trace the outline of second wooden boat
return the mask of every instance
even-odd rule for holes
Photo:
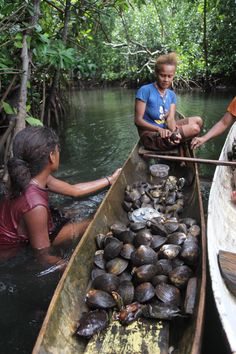
[[[78,353],[113,353],[117,354],[126,353],[167,353],[170,347],[180,353],[198,354],[201,350],[201,346],[204,316],[206,277],[206,258],[204,217],[198,176],[197,165],[191,163],[183,165],[178,162],[169,162],[170,174],[179,177],[185,177],[187,182],[184,188],[185,198],[185,207],[181,216],[188,216],[196,219],[198,224],[201,228],[201,234],[199,241],[201,250],[197,266],[195,282],[196,290],[193,307],[193,315],[187,318],[179,318],[172,321],[140,320],[126,327],[116,325],[114,330],[112,323],[105,335],[101,333],[101,338],[99,342],[99,334],[95,344],[88,348],[88,341],[75,337],[75,331],[82,313],[85,309],[85,297],[90,279],[90,273],[93,266],[93,259],[96,248],[95,236],[99,233],[105,233],[109,230],[109,226],[115,222],[122,222],[128,224],[127,213],[123,210],[122,205],[126,185],[142,181],[150,181],[149,163],[148,154],[142,157],[139,153],[140,145],[137,144],[126,162],[119,177],[106,196],[99,208],[92,222],[75,250],[65,271],[56,289],[33,351],[33,354],[53,353],[57,354]]]
[[[222,325],[226,335],[231,351],[236,353],[236,298],[233,293],[233,289],[236,285],[236,279],[233,270],[236,266],[236,205],[231,202],[232,182],[233,173],[231,167],[222,166],[218,166],[215,172],[210,192],[208,208],[208,224],[207,231],[208,249],[209,267],[213,293],[216,305]],[[228,151],[231,151],[236,135],[236,124],[234,124],[231,129],[227,137],[220,156],[219,160],[227,160]],[[233,278],[230,278],[230,271],[232,271]]]

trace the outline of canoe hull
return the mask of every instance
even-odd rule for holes
[[[232,188],[231,184],[232,180],[232,171],[230,167],[217,166],[213,180],[209,198],[208,211],[208,225],[207,229],[208,249],[208,254],[210,274],[213,293],[216,305],[223,328],[225,332],[232,352],[236,352],[236,335],[235,331],[236,325],[236,299],[227,288],[221,275],[218,260],[218,256],[219,250],[222,250],[236,253],[236,206],[230,202]],[[227,137],[220,156],[220,160],[227,160],[227,152],[232,148],[232,144],[236,135],[236,124],[234,124],[231,129]]]
[[[97,233],[108,231],[108,226],[115,222],[119,221],[128,223],[127,214],[122,208],[121,203],[123,201],[124,189],[127,184],[132,184],[139,181],[149,180],[149,172],[148,165],[144,159],[138,155],[139,144],[137,144],[125,164],[119,177],[108,193],[99,208],[92,223],[90,225],[74,252],[66,269],[57,287],[55,292],[33,351],[33,354],[40,353],[54,353],[56,354],[83,353],[86,345],[85,341],[77,339],[74,335],[81,313],[85,310],[84,299],[89,282],[90,274],[93,264],[93,256],[96,249],[95,238]],[[200,193],[198,176],[195,165],[191,164],[188,166],[180,167],[179,163],[168,164],[176,171],[176,165],[178,168],[177,174],[180,177],[187,175],[190,185],[187,189],[186,212],[186,216],[195,217],[202,229],[201,250],[201,259],[199,262],[198,271],[197,302],[194,314],[190,319],[178,320],[176,325],[175,321],[170,324],[175,327],[175,342],[178,342],[178,347],[181,353],[190,353],[195,354],[200,353],[204,313],[206,277],[205,262],[205,229],[202,204]]]

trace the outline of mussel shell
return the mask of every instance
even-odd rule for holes
[[[148,301],[152,299],[155,295],[155,290],[153,286],[150,282],[144,282],[135,288],[134,296],[134,300],[138,302],[139,303],[143,303]]]
[[[129,212],[132,208],[132,202],[123,201],[122,203],[123,209],[127,212]]]
[[[120,283],[124,281],[131,281],[132,277],[132,275],[129,271],[125,271],[123,272],[118,276],[120,280]]]
[[[101,269],[97,267],[95,267],[91,272],[91,280],[93,280],[97,277],[101,275],[106,273],[104,269]]]
[[[101,269],[105,269],[105,265],[104,252],[103,250],[99,250],[95,252],[94,257],[94,263],[97,267]]]
[[[149,223],[151,231],[155,236],[155,234],[157,235],[164,236],[166,237],[168,233],[167,233],[165,228],[163,224],[160,222],[155,220],[155,218],[151,219]]]
[[[188,239],[187,239],[182,246],[182,250],[180,255],[183,260],[188,264],[193,265],[191,264],[196,264],[198,258],[199,252],[199,248],[197,243],[196,242],[188,241]]]
[[[112,259],[118,256],[119,255],[121,250],[123,246],[123,243],[118,240],[118,239],[114,237],[113,240],[112,240],[105,246],[104,251],[104,258],[107,260]]]
[[[90,289],[86,296],[86,302],[89,307],[94,308],[103,308],[103,309],[115,307],[116,303],[113,298],[110,294],[104,291],[100,290]]]
[[[168,284],[164,283],[161,283],[156,286],[155,291],[157,298],[166,303],[172,304],[178,306],[180,305],[181,297],[180,291],[178,288],[173,285]]]
[[[148,264],[133,269],[133,278],[136,283],[148,282],[149,281],[157,274],[158,268],[156,265],[152,264]]]
[[[121,223],[115,223],[110,226],[110,230],[111,230],[114,236],[116,236],[120,234],[122,232],[126,231],[127,229],[126,225],[125,225]]]
[[[179,315],[180,310],[177,306],[169,304],[170,303],[166,304],[159,301],[155,301],[154,303],[150,304],[148,304],[143,308],[142,313],[144,317],[149,318],[153,318],[163,320],[170,320],[174,318]]]
[[[140,266],[146,264],[156,264],[158,258],[156,253],[151,247],[147,246],[141,245],[136,251],[131,254],[131,260],[133,265],[136,266]]]
[[[188,232],[193,236],[195,236],[195,237],[200,235],[201,230],[199,226],[197,225],[193,225],[189,228]]]
[[[151,201],[150,197],[149,197],[145,194],[143,194],[140,199],[141,203],[149,204]]]
[[[171,270],[173,269],[172,265],[172,261],[168,259],[161,259],[155,264],[160,267],[161,267],[161,271],[158,272],[158,275],[162,274],[164,275],[168,275]]]
[[[135,200],[132,204],[132,208],[135,209],[139,209],[141,207],[141,203],[142,204],[140,200],[138,199],[139,200]]]
[[[124,200],[130,202],[135,202],[135,201],[140,199],[141,195],[139,191],[137,191],[139,190],[134,188],[130,191],[127,191],[126,189],[125,194]]]
[[[187,285],[188,281],[192,274],[192,270],[186,265],[181,265],[181,266],[174,268],[169,274],[169,278],[172,284],[179,288],[183,288]]]
[[[103,249],[104,247],[104,241],[106,237],[107,236],[101,233],[96,235],[96,240],[97,246],[99,249]]]
[[[111,260],[106,263],[106,268],[107,272],[113,274],[118,275],[120,274],[126,269],[128,265],[128,261],[119,257],[117,257]]]
[[[177,257],[172,260],[172,265],[173,269],[180,266],[184,265],[184,260],[181,259]]]
[[[134,243],[135,247],[138,247],[142,245],[150,246],[152,241],[152,235],[150,231],[146,228],[141,230],[139,230],[134,239]]]
[[[168,283],[169,281],[169,279],[167,275],[165,275],[159,274],[161,275],[157,275],[152,278],[151,282],[154,287],[157,287],[155,286],[161,283]]]
[[[130,222],[130,226],[129,224],[131,230],[135,232],[139,231],[140,230],[145,228],[146,227],[146,223],[138,222]]]
[[[178,256],[179,252],[181,251],[181,247],[177,245],[171,244],[166,244],[162,246],[158,254],[159,257],[170,259],[170,260],[173,259]]]
[[[186,225],[187,224],[181,223],[179,223],[179,226],[177,230],[179,232],[184,232],[182,233],[187,234],[188,230],[188,229]]]
[[[135,251],[135,247],[130,243],[125,243],[127,244],[124,244],[120,252],[120,256],[124,258],[129,260],[131,258],[131,254]]]
[[[92,283],[91,286],[93,289],[102,290],[107,292],[110,293],[117,290],[120,282],[119,278],[116,275],[108,273],[105,273],[95,278]]]
[[[166,206],[167,205],[173,205],[176,201],[177,196],[175,191],[173,192],[168,195],[167,196],[165,199]]]
[[[168,235],[167,238],[167,243],[170,244],[181,245],[185,241],[187,237],[185,233],[181,232],[178,232],[178,231]]]
[[[127,231],[122,232],[118,235],[116,235],[117,239],[119,239],[121,242],[126,243],[132,243],[134,239],[135,235],[133,231],[129,230],[125,230]]]
[[[123,303],[125,305],[131,304],[133,302],[134,296],[134,287],[131,281],[122,281],[119,286],[117,291],[120,296],[122,297]]]
[[[79,322],[79,325],[76,331],[76,335],[88,338],[92,336],[96,333],[99,332],[107,327],[108,323],[108,316],[105,310],[93,310],[95,311],[90,311],[86,313],[83,313],[81,318]]]
[[[192,218],[186,217],[187,218],[183,218],[179,221],[182,223],[186,224],[187,227],[190,227],[198,223],[197,222],[196,220]]]
[[[168,238],[157,235],[153,235],[152,238],[152,242],[150,246],[155,250],[158,250],[162,245],[166,243],[167,239]]]

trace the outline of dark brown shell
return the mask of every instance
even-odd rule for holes
[[[186,234],[187,234],[188,229],[186,225],[187,224],[181,223],[179,223],[179,226],[177,230],[178,232],[182,232]]]
[[[201,230],[199,226],[197,225],[193,225],[189,228],[188,232],[193,236],[195,236],[195,237],[200,235]]]
[[[101,269],[97,267],[95,267],[91,272],[91,280],[93,280],[97,277],[105,273],[106,273],[104,269]]]
[[[139,231],[138,232],[134,239],[134,243],[135,247],[138,247],[142,245],[149,246],[151,245],[152,240],[152,236],[151,231],[145,228]]]
[[[136,251],[131,254],[131,260],[133,265],[136,266],[140,266],[146,264],[154,264],[156,263],[158,258],[156,253],[151,247],[147,246],[141,245]]]
[[[183,244],[184,240],[185,241],[187,237],[185,233],[179,232],[175,232],[173,233],[168,235],[167,239],[167,243],[172,244],[179,245]]]
[[[118,256],[119,255],[121,250],[123,246],[123,243],[118,240],[118,239],[114,237],[105,247],[104,250],[104,258],[107,260],[112,259]]]
[[[108,316],[105,310],[96,310],[95,311],[91,311],[86,313],[83,313],[81,318],[79,322],[79,325],[76,331],[76,335],[88,338],[99,332],[107,327],[108,323]]]
[[[148,264],[133,269],[133,277],[134,281],[138,283],[147,282],[149,281],[157,274],[158,268],[156,265],[152,264]]]
[[[130,229],[135,232],[139,231],[140,230],[145,228],[146,226],[146,224],[141,222],[130,222]]]
[[[187,218],[183,218],[179,221],[182,223],[186,224],[187,227],[190,227],[196,224],[197,224],[196,220],[192,218],[186,217]]]
[[[138,302],[139,303],[143,303],[148,301],[152,299],[155,295],[155,290],[151,283],[147,282],[144,282],[135,288],[134,296],[134,300]]]
[[[153,235],[152,238],[152,242],[150,246],[155,250],[158,250],[162,245],[166,243],[167,239],[168,238],[157,235]]]
[[[171,260],[167,259],[161,259],[155,264],[160,267],[162,268],[160,269],[162,270],[158,271],[158,276],[159,274],[168,275],[171,270],[173,269]]]
[[[135,236],[134,232],[130,230],[125,230],[127,231],[122,232],[118,235],[116,236],[121,242],[126,243],[132,243]]]
[[[131,281],[132,277],[131,273],[129,271],[125,271],[123,272],[118,276],[120,280],[120,283],[124,281]]]
[[[166,230],[163,224],[160,220],[156,220],[156,218],[151,219],[148,223],[149,228],[150,227],[152,233],[155,235],[155,234],[158,235],[166,237],[169,232],[166,232]]]
[[[105,273],[95,278],[92,283],[91,287],[95,289],[106,291],[106,292],[111,293],[112,291],[116,291],[118,288],[120,282],[119,277],[113,274]]]
[[[135,202],[135,201],[140,199],[141,195],[139,191],[137,190],[139,189],[135,189],[133,188],[132,190],[128,191],[126,189],[125,194],[125,198],[124,196],[125,201],[131,202]]]
[[[131,244],[129,243],[125,243],[127,244],[124,244],[121,250],[120,255],[122,257],[126,259],[130,259],[131,258],[131,254],[135,251],[135,247]]]
[[[173,285],[168,284],[164,283],[161,283],[156,286],[155,291],[156,295],[159,299],[165,303],[167,303],[178,306],[180,305],[181,297],[181,295],[179,289]]]
[[[118,293],[122,298],[124,305],[127,305],[132,303],[134,298],[134,287],[131,281],[122,281],[119,286],[117,291]]]
[[[128,261],[119,257],[117,257],[111,260],[106,263],[106,270],[110,273],[117,275],[121,274],[127,267],[128,265]]]
[[[126,231],[127,229],[126,225],[125,225],[121,223],[114,223],[116,224],[112,224],[110,227],[110,231],[111,230],[114,236],[116,236],[122,232]]]
[[[113,298],[110,294],[104,291],[100,290],[90,289],[86,296],[86,302],[89,307],[94,308],[103,308],[103,309],[115,307],[116,303]]]
[[[161,257],[169,259],[173,259],[178,256],[179,252],[181,251],[181,247],[177,245],[171,244],[166,244],[162,246],[158,254],[159,257]]]
[[[164,283],[168,283],[169,281],[169,279],[167,275],[157,275],[153,277],[151,281],[152,284],[155,288],[156,286],[157,285],[164,282]]]
[[[181,265],[181,266],[174,268],[169,274],[169,278],[172,284],[179,288],[183,288],[187,285],[188,281],[192,274],[192,270],[186,265]]]
[[[103,250],[99,250],[95,252],[94,257],[94,263],[97,267],[101,269],[105,269],[105,265],[104,252]]]
[[[144,317],[149,318],[153,318],[163,320],[170,320],[174,318],[179,315],[180,309],[176,306],[170,304],[166,304],[159,301],[155,301],[153,304],[149,304],[146,306],[145,307],[142,312]]]
[[[188,237],[187,240],[183,243],[182,248],[182,250],[180,254],[181,258],[188,264],[196,264],[198,258],[199,252],[199,248],[197,243],[191,240],[188,241]]]
[[[104,241],[106,237],[107,236],[101,233],[96,235],[96,240],[97,246],[99,249],[103,249],[104,247]]]

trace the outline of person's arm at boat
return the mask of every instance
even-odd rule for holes
[[[194,149],[198,148],[199,147],[211,139],[220,135],[228,128],[232,125],[235,120],[235,118],[230,112],[226,112],[222,118],[204,135],[200,137],[196,137],[192,140],[191,144],[191,148]]]
[[[143,119],[146,107],[146,103],[145,102],[138,99],[136,99],[135,104],[135,116],[134,121],[136,126],[143,130],[146,130],[155,132],[159,132],[161,137],[164,138],[168,137],[171,135],[171,131],[168,129],[164,129],[154,125],[147,122]]]
[[[175,118],[176,106],[175,104],[171,104],[170,106],[170,110],[166,121],[167,121],[167,125],[170,131],[172,132],[176,130],[176,123]]]
[[[49,176],[47,180],[47,186],[51,192],[53,192],[73,197],[80,197],[88,195],[96,192],[100,190],[113,184],[117,178],[120,173],[121,169],[119,167],[112,175],[96,180],[88,182],[84,182],[75,184],[70,184],[64,181],[62,181],[50,175]]]

